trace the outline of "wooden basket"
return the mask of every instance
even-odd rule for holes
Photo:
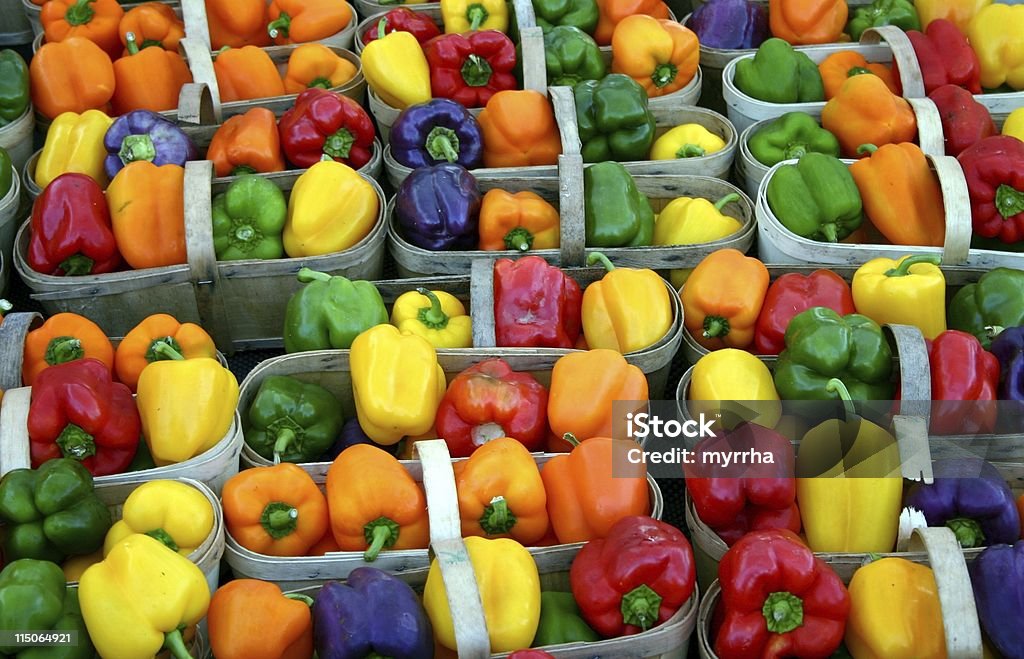
[[[15,171],[11,181],[11,186],[7,194],[0,198],[0,256],[8,266],[12,258],[14,238],[22,218],[21,214],[22,203],[20,178]]]
[[[4,148],[8,153],[16,170],[20,172],[25,163],[33,152],[33,142],[35,123],[35,114],[31,103],[23,114],[12,122],[0,128],[0,147]]]

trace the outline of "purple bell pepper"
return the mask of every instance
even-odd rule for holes
[[[918,482],[911,487],[905,502],[906,506],[915,508],[924,514],[929,526],[947,526],[953,530],[963,548],[973,548],[1002,543],[1014,543],[1021,535],[1020,518],[1014,497],[1007,482],[994,466],[977,456],[936,460],[933,465],[934,482],[930,485]]]
[[[443,162],[456,163],[470,170],[482,166],[483,144],[482,130],[475,117],[462,105],[449,99],[437,98],[424,103],[409,106],[401,112],[391,129],[390,138],[391,155],[400,164],[414,169]]]
[[[345,583],[329,582],[323,585],[316,598],[312,609],[315,650],[319,659],[363,659],[370,656],[412,659],[432,659],[434,652],[433,628],[417,596],[410,586],[396,577],[373,567],[359,567],[351,572]]]
[[[1003,379],[999,393],[999,399],[1004,400],[1024,402],[1024,327],[1005,328],[991,341],[990,351],[999,359]]]
[[[1024,618],[1024,541],[1017,541],[1013,546],[1002,544],[987,547],[969,567],[976,605],[983,630],[992,644],[1004,659],[1024,659],[1024,627],[1021,623]]]
[[[403,237],[414,246],[433,251],[476,249],[479,243],[478,229],[481,195],[476,180],[467,169],[457,164],[444,163],[436,165],[414,169],[401,184],[396,194],[395,213]]]
[[[321,458],[320,462],[331,462],[346,449],[357,444],[369,444],[385,451],[393,455],[397,455],[402,445],[404,440],[391,445],[380,445],[374,442],[368,437],[359,424],[358,417],[354,416],[345,422],[338,438],[332,446]]]
[[[710,0],[693,11],[687,26],[696,33],[701,45],[718,49],[750,49],[759,47],[770,35],[767,9],[763,6],[750,0]]]
[[[198,150],[190,138],[172,122],[159,114],[146,110],[135,110],[118,117],[109,128],[104,139],[104,145],[108,154],[104,163],[105,172],[111,179],[128,163],[139,160],[147,160],[158,166],[169,164],[184,166],[188,160],[198,160]]]

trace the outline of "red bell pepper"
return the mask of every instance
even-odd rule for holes
[[[84,358],[49,367],[40,373],[33,382],[31,400],[27,423],[33,469],[50,459],[65,457],[78,459],[95,477],[126,472],[136,453],[141,433],[141,421],[132,393],[126,385],[113,381],[109,367],[101,361],[91,358]]]
[[[855,310],[850,286],[842,277],[828,270],[817,270],[809,274],[787,273],[772,282],[767,292],[755,326],[754,349],[757,354],[768,355],[778,355],[785,347],[784,335],[789,323],[794,316],[812,307],[827,307],[842,315],[853,314]]]
[[[971,204],[973,233],[984,238],[998,238],[1004,243],[1015,243],[1024,240],[1024,142],[1012,136],[997,135],[983,139],[965,150],[957,157],[966,178]]]
[[[787,530],[776,529],[750,532],[726,552],[719,565],[723,618],[714,641],[714,651],[719,659],[747,659],[784,657],[805,658],[826,658],[837,650],[843,639],[850,603],[849,594],[841,579],[822,559],[816,557],[797,535]]]
[[[465,34],[447,34],[431,40],[423,47],[430,69],[432,95],[436,98],[449,98],[468,108],[483,107],[496,92],[516,89],[517,83],[513,70],[516,63],[516,51],[514,43],[504,34],[496,30],[486,30]]]
[[[439,436],[445,439],[452,457],[469,457],[477,447],[490,440],[503,437],[515,438],[531,452],[544,451],[547,437],[547,390],[529,373],[514,371],[503,359],[490,359],[472,366],[458,374],[451,382],[438,408],[436,416],[436,429]]]
[[[110,273],[122,263],[113,232],[109,210],[103,190],[90,176],[76,173],[65,173],[51,181],[36,200],[32,212],[32,229],[27,258],[29,266],[37,272],[48,275],[80,275]]]
[[[969,147],[983,139],[999,134],[987,108],[975,100],[973,95],[962,87],[949,84],[937,88],[928,95],[939,111],[945,143],[945,155],[955,157]]]
[[[319,88],[308,88],[296,98],[295,105],[284,113],[279,122],[279,130],[281,145],[288,161],[298,168],[308,168],[326,156],[356,169],[363,167],[371,160],[375,131],[371,118],[358,102],[340,94]]]
[[[955,330],[947,330],[928,343],[932,390],[931,433],[939,435],[992,433],[995,427],[998,411],[996,402],[1000,376],[1000,365],[997,357],[984,349],[979,340],[972,334]]]
[[[385,34],[397,31],[411,33],[421,45],[436,37],[441,35],[441,30],[429,15],[421,12],[417,12],[401,6],[388,12],[365,31],[362,40],[365,45],[379,38],[379,27],[380,21],[385,21]]]
[[[557,267],[549,264],[538,256],[526,256],[515,260],[498,258],[494,267],[495,327],[497,347],[526,347],[573,348],[580,336],[582,321],[582,292],[578,283]]]
[[[980,61],[964,35],[953,23],[945,19],[937,19],[929,23],[924,32],[912,30],[906,32],[915,52],[921,71],[926,95],[945,84],[952,84],[963,87],[973,94],[982,93],[980,78]],[[902,94],[901,80],[895,60],[892,66],[894,81],[901,96]]]
[[[605,539],[590,540],[575,557],[570,570],[570,585],[583,619],[597,632],[607,638],[636,634],[664,623],[688,600],[694,591],[696,575],[692,548],[684,535],[672,525],[643,516],[624,517],[613,525]]]

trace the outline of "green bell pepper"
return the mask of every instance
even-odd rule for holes
[[[332,349],[348,349],[357,336],[371,327],[390,322],[382,297],[372,282],[364,281],[352,281],[346,278],[302,268],[298,274],[298,280],[306,285],[289,299],[286,309],[283,335],[285,348],[287,353]]]
[[[4,198],[8,193],[13,185],[13,177],[16,175],[11,158],[6,149],[0,146],[0,199]]]
[[[549,86],[574,86],[584,80],[602,80],[608,71],[599,47],[592,37],[575,26],[557,26],[546,32],[544,37],[545,61]]]
[[[599,10],[596,0],[533,0],[534,11],[537,25],[546,35],[549,30],[559,26],[570,26],[575,27],[590,35],[594,34],[599,18]]]
[[[743,58],[736,62],[734,80],[735,86],[746,95],[765,102],[781,104],[825,101],[823,82],[817,66],[805,53],[796,50],[787,42],[778,38],[770,38],[762,43],[752,58]]]
[[[837,242],[859,228],[863,221],[863,207],[859,190],[847,166],[835,157],[815,152],[808,152],[795,164],[784,165],[775,171],[768,183],[766,196],[770,209],[784,226],[797,235],[818,241]]]
[[[254,175],[244,175],[231,183],[227,190],[214,198],[212,204],[214,247],[218,260],[227,261],[249,259],[278,259],[284,256],[282,234],[287,217],[287,202],[282,191],[267,179]]]
[[[9,564],[0,573],[0,630],[7,632],[77,632],[77,643],[73,645],[40,646],[30,647],[10,645],[0,647],[0,656],[21,659],[93,659],[95,652],[81,612],[77,588],[68,588],[62,568],[52,562],[21,558]]]
[[[600,81],[588,80],[581,82],[574,87],[574,92],[579,135],[582,145],[583,162],[592,163],[612,160],[623,161],[638,161],[647,159],[655,138],[655,119],[649,109],[647,93],[636,81],[622,74],[610,74]]]
[[[67,557],[92,553],[102,547],[107,532],[113,523],[110,512],[94,493],[93,477],[79,461],[68,457],[47,461],[38,470],[16,469],[9,472],[0,481],[0,520],[7,525],[3,547],[6,560],[29,558],[60,563]]]
[[[584,193],[586,246],[598,248],[647,246],[652,243],[655,223],[654,214],[648,199],[638,190],[632,177],[621,164],[614,162],[602,162],[584,168]]]
[[[809,152],[822,153],[836,158],[840,157],[840,146],[836,137],[829,131],[820,126],[817,119],[803,112],[789,112],[758,128],[750,137],[747,146],[752,156],[763,165],[770,167],[785,160],[799,159]]]
[[[0,126],[4,126],[16,120],[23,115],[30,104],[29,81],[29,70],[25,61],[15,50],[5,49],[0,51]]]
[[[542,591],[541,596],[541,606],[540,619],[532,647],[539,647],[567,643],[600,641],[601,637],[583,620],[578,606],[571,592]]]
[[[948,329],[961,330],[972,334],[978,338],[986,350],[990,347],[992,335],[986,328],[991,327],[1010,328],[1024,325],[1024,271],[1001,267],[992,270],[981,276],[977,282],[962,287],[953,297],[948,308]]]
[[[892,25],[900,28],[904,31],[913,30],[921,31],[921,23],[917,12],[913,4],[908,0],[874,0],[870,5],[858,7],[853,12],[847,30],[854,42],[859,41],[863,32],[868,28],[888,25]]]
[[[344,421],[340,402],[331,392],[316,384],[303,382],[288,376],[270,376],[262,382],[245,418],[244,437],[246,444],[264,458],[278,462],[314,462],[330,449],[341,432]]]

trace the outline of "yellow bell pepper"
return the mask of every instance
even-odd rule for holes
[[[694,415],[702,413],[707,417],[721,415],[723,427],[732,428],[741,421],[753,422],[768,428],[775,428],[782,415],[782,407],[771,372],[762,361],[747,351],[733,348],[724,348],[706,354],[699,359],[692,369],[689,393],[689,408]]]
[[[857,312],[881,324],[891,323],[918,326],[926,339],[933,339],[946,330],[946,288],[944,276],[938,265],[940,261],[939,255],[902,256],[899,260],[878,257],[866,263],[857,270],[852,281],[852,295]]]
[[[66,112],[58,116],[52,123],[47,132],[44,146],[37,161],[34,178],[39,188],[45,188],[53,179],[62,174],[71,172],[85,174],[94,179],[102,188],[106,187],[109,181],[104,169],[104,161],[107,155],[104,143],[105,134],[113,122],[112,118],[98,110],[89,110],[81,114]]]
[[[108,532],[104,542],[104,555],[108,554],[121,540],[135,533],[141,533],[157,539],[173,550],[187,557],[203,543],[212,531],[214,523],[214,510],[208,499],[198,489],[182,482],[166,480],[158,480],[145,483],[136,488],[123,504],[122,519],[115,523]]]
[[[900,558],[885,557],[858,568],[849,584],[850,610],[844,641],[851,655],[857,659],[945,659],[947,655],[942,613],[935,576],[930,567]]]
[[[991,4],[993,0],[914,0],[913,4],[918,14],[922,31],[934,20],[943,19],[948,20],[955,24],[962,33],[966,33],[970,20],[983,8]]]
[[[455,33],[459,34],[481,30],[496,30],[502,32],[507,32],[509,24],[509,10],[505,0],[441,0],[440,7],[445,33],[450,34]]]
[[[600,348],[615,350],[624,354],[644,349],[661,340],[670,329],[673,319],[672,303],[664,280],[651,269],[617,268],[601,253],[590,253],[587,264],[601,263],[608,271],[602,279],[587,286],[582,297],[582,325],[589,349]]]
[[[397,31],[384,35],[385,20],[381,20],[378,28],[380,37],[366,45],[361,55],[363,73],[370,88],[384,103],[398,109],[425,102],[432,98],[430,71],[425,55],[419,42],[410,32]]]
[[[185,360],[183,356],[167,344],[161,344],[155,348],[168,358],[153,362],[144,368],[138,380],[137,401],[145,440],[156,465],[163,466],[188,460],[205,452],[221,441],[231,427],[239,396],[239,386],[234,375],[215,359],[202,357]]]
[[[67,582],[78,582],[86,570],[93,565],[102,561],[104,557],[102,548],[88,555],[75,556],[66,560],[61,566],[66,578]]]
[[[316,163],[297,179],[289,196],[288,215],[283,232],[283,243],[286,254],[291,258],[317,256],[344,251],[356,245],[370,233],[378,219],[380,203],[375,188],[353,169],[342,163],[334,161],[322,161]]]
[[[723,239],[736,233],[742,229],[742,222],[721,212],[728,203],[740,200],[739,194],[732,193],[713,203],[703,198],[680,197],[672,200],[656,217],[653,245],[684,245],[708,243]],[[692,268],[670,270],[670,280],[674,288],[680,289],[694,269]]]
[[[1003,125],[1001,133],[1004,135],[1012,136],[1024,141],[1024,107],[1016,109],[1008,116]]]
[[[350,362],[354,400],[360,426],[371,440],[389,447],[408,435],[419,435],[428,431],[433,425],[437,409],[446,390],[445,374],[438,362],[435,348],[424,338],[390,325],[378,325],[360,334],[351,345]]]
[[[181,630],[199,622],[206,615],[211,596],[206,577],[196,565],[181,555],[170,551],[158,540],[143,534],[133,534],[120,541],[103,561],[87,569],[80,579],[79,596],[82,612],[89,634],[100,656],[121,659],[151,659],[164,648],[170,649],[176,658],[188,656]]]
[[[418,288],[403,294],[395,301],[391,316],[391,323],[401,331],[417,335],[427,339],[436,349],[469,348],[473,345],[471,319],[461,301],[454,296],[443,291],[431,291],[425,288]]]
[[[1007,85],[1014,90],[1024,90],[1024,5],[1009,5],[1000,3],[986,6],[977,13],[968,25],[967,36],[978,57],[981,67],[981,83],[983,88],[994,89]]]
[[[726,143],[721,137],[699,124],[684,124],[673,128],[658,138],[653,144],[650,155],[650,160],[669,160],[707,156],[722,150]]]
[[[537,567],[532,556],[521,544],[511,539],[489,539],[473,536],[464,539],[479,589],[492,652],[501,653],[529,647],[535,635],[540,617],[540,581]],[[445,648],[456,650],[454,627],[439,564],[436,558],[431,563],[423,595],[423,603],[434,630],[436,640]]]

